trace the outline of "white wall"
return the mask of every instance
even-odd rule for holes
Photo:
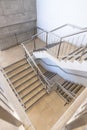
[[[47,30],[51,30],[57,27],[66,23],[69,23],[74,24],[81,27],[87,27],[87,14],[86,16],[87,8],[87,0],[37,0],[37,24],[38,26],[43,28]]]
[[[42,61],[42,65],[48,70],[54,72],[58,74],[65,79],[76,83],[82,84],[87,87],[87,77],[86,79],[87,75],[87,71],[84,71],[87,67],[86,68],[87,64],[87,63],[82,65],[84,66],[83,67],[77,64],[77,62],[74,63],[74,65],[72,64],[71,68],[70,65],[63,62],[60,62],[55,58],[49,54],[45,51],[41,52],[43,51],[40,52],[34,52],[34,56],[37,58],[41,58],[44,62],[45,60],[45,64],[46,63],[45,65],[43,62]],[[78,76],[74,75],[73,74],[75,74],[85,76],[85,78],[83,77]],[[53,65],[60,66],[58,67],[48,66],[50,65]],[[73,73],[71,74],[67,74],[69,73],[67,72],[71,73]],[[59,69],[62,68],[63,68],[63,70]],[[63,72],[66,71],[67,73]],[[47,64],[50,64],[48,65],[46,65]]]
[[[33,124],[32,126],[31,122],[28,117],[23,108],[19,102],[17,98],[9,85],[6,79],[0,70],[0,84],[2,87],[4,91],[6,91],[7,96],[8,94],[8,99],[10,103],[11,105],[12,103],[12,108],[14,108],[14,109],[17,114],[18,115],[14,115],[19,118],[17,119],[20,119],[26,127],[27,128],[31,126],[33,127]]]

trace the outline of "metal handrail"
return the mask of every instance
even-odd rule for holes
[[[76,76],[80,77],[85,78],[87,79],[87,76],[80,75],[78,74],[74,74],[66,71],[59,66],[57,65],[51,65],[47,63],[40,58],[39,58],[35,60],[40,60],[45,64],[48,66],[56,67],[63,71],[63,72],[67,74]]]
[[[11,82],[8,77],[6,73],[2,67],[0,65],[0,69],[8,82],[11,87],[13,91],[17,97],[19,101],[24,108],[25,110],[25,106],[22,100],[16,90]]]
[[[78,32],[68,35],[61,37],[62,39],[65,38],[73,36],[84,33],[85,32],[87,32],[87,29],[79,32]]]
[[[37,70],[44,80],[47,85],[47,87],[50,87],[51,85],[46,79],[46,78],[41,71],[31,56],[29,52],[25,46],[24,44],[21,44],[29,58],[30,58],[34,65],[37,69]]]
[[[38,26],[37,25],[37,29],[39,29],[43,31],[44,32],[49,33],[49,32]]]
[[[61,26],[54,29],[49,32],[52,32],[58,30],[67,26],[68,26],[79,29],[79,30],[83,30],[87,29],[87,27],[84,27],[84,28],[71,24],[67,24],[69,23],[62,25]]]
[[[62,86],[60,83],[57,83],[60,88],[68,95],[73,99],[75,99],[75,97],[76,95]]]
[[[64,36],[60,37],[60,39],[58,43],[59,45],[59,47],[57,51],[57,58],[60,57],[61,59],[60,54],[61,46],[63,41],[66,41],[66,38],[74,38],[72,39],[71,40],[73,40],[75,37],[76,36],[80,36],[78,35],[83,34],[82,36],[83,36],[81,43],[81,44],[78,45],[81,46],[82,46],[82,43],[84,41],[85,37],[84,38],[85,34],[83,33],[86,33],[87,31],[87,29],[77,32],[75,32],[75,33]],[[83,51],[79,59],[80,60],[82,58],[84,51]],[[58,35],[53,34],[56,36]],[[78,40],[80,38],[76,39]],[[71,42],[72,43],[74,42],[71,41]],[[68,54],[70,53],[69,51]],[[52,33],[53,33],[53,32],[52,31]],[[59,36],[58,37],[59,39]],[[84,46],[84,45],[83,44],[83,46]],[[63,47],[63,49],[64,49],[64,48]],[[71,47],[71,49],[72,49],[72,48]],[[84,48],[84,50],[85,50],[85,49]],[[63,53],[63,52],[62,51],[62,53]],[[76,41],[76,42],[77,42],[77,41]]]

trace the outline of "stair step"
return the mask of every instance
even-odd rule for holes
[[[70,57],[70,56],[75,54],[76,53],[81,49],[83,48],[81,47],[74,50],[74,51],[70,53],[66,56],[63,57],[62,60],[66,60],[65,59]]]
[[[24,98],[25,94],[26,96],[28,92],[29,93],[36,88],[41,85],[41,83],[38,79],[37,82],[33,83],[33,85],[29,86],[25,89],[23,89],[25,90],[21,92],[20,95],[21,98]]]
[[[68,82],[69,81],[65,81],[61,84],[62,86]]]
[[[81,53],[82,55],[82,51],[85,49],[83,48],[76,53],[74,54],[77,55]]]
[[[63,86],[65,88],[67,88],[65,87],[71,83],[67,81]]]
[[[16,75],[10,78],[10,79],[12,83],[20,79],[25,76],[31,72],[32,72],[32,68],[30,67],[28,68]]]
[[[35,96],[41,91],[44,89],[42,84],[40,84],[34,88],[30,91],[25,94],[25,95],[21,97],[23,101],[23,98],[25,101],[24,97],[25,98],[27,99],[25,103],[25,104]]]
[[[45,76],[50,79],[56,75],[57,74],[47,71],[44,73]]]
[[[5,72],[7,73],[14,70],[15,68],[19,67],[24,64],[27,63],[26,59],[25,58],[21,60],[8,66],[4,68]]]
[[[34,71],[31,72],[33,73],[30,73],[25,76],[21,79],[17,80],[19,81],[13,83],[14,86],[17,87],[26,81],[29,80],[36,75]]]
[[[43,85],[39,86],[30,93],[23,98],[22,99],[25,105],[26,104],[27,104],[28,101],[32,99],[30,98],[32,98],[36,95],[41,91],[43,90],[43,86],[41,86]]]
[[[78,48],[69,54],[70,55],[75,54],[79,51],[84,49],[81,47],[79,48]]]
[[[12,71],[7,73],[8,77],[10,78],[18,74],[22,71],[23,71],[28,68],[30,67],[28,63],[26,63],[20,66],[20,67],[15,69],[15,70]]]
[[[28,102],[27,101],[26,107],[26,111],[27,111],[36,103],[47,94],[45,90],[44,89],[34,97]]]
[[[73,83],[72,82],[68,84],[65,88],[68,90],[70,90],[71,86],[72,88]]]
[[[30,87],[28,86],[33,85],[33,83],[37,82],[39,79],[38,80],[37,76],[33,77],[30,81],[29,79],[20,85],[21,86],[16,87],[16,89],[19,94],[25,90],[26,89],[28,88],[26,87]]]
[[[77,84],[73,84],[69,90],[70,90],[72,93],[75,88],[76,88]]]
[[[58,91],[59,95],[66,101],[67,101],[68,104],[71,100],[69,99],[71,99],[63,90],[59,90],[61,91]]]
[[[73,91],[76,95],[80,90],[82,87],[83,86],[80,85],[76,86],[76,87]]]

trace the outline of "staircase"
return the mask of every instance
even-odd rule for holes
[[[84,90],[85,87],[83,85],[75,84],[76,83],[70,82],[70,81],[65,81],[61,84],[63,86],[64,89],[71,93],[70,94],[72,94],[70,95],[65,91],[62,88],[59,87],[57,89],[58,94],[61,96],[61,95],[64,100],[66,100],[66,103],[70,103],[74,99],[72,98],[73,95],[76,98]],[[71,95],[72,95],[72,96]]]
[[[45,69],[42,65],[38,64],[38,65],[40,69],[43,73],[44,75],[50,83],[54,83],[52,82],[56,83],[56,91],[65,102],[65,105],[71,103],[73,100],[74,99],[78,97],[78,96],[85,88],[83,85],[74,83],[75,82],[71,82],[64,79],[62,77],[55,73],[49,71]]]
[[[76,61],[80,62],[85,61],[87,61],[87,47],[82,46],[84,47],[78,47],[75,45],[71,44],[67,42],[62,42],[61,45],[60,51],[58,56],[58,51],[59,45],[55,45],[54,47],[50,48],[47,50],[48,52],[49,53],[60,60],[69,61],[73,62]]]
[[[46,95],[46,91],[43,84],[40,79],[39,79],[37,74],[32,67],[27,61],[24,57],[23,59],[20,60],[15,63],[4,68],[4,70],[9,79],[17,92],[21,99],[25,107],[26,112],[27,111],[36,103],[43,97]]]

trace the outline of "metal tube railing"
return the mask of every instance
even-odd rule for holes
[[[57,68],[64,72],[64,73],[75,76],[80,77],[86,79],[87,79],[87,76],[79,75],[81,74],[71,73],[66,71],[59,66],[57,65],[52,64],[52,65],[47,63],[40,58],[36,59],[39,60],[44,63],[44,64],[48,66]]]
[[[73,28],[80,29],[78,30],[83,30],[87,29],[87,27],[84,27],[84,28],[71,24],[63,24],[65,25],[61,25],[61,26],[54,29],[49,32],[54,32],[55,31],[63,28],[67,26],[69,26]]]
[[[45,81],[46,87],[50,88],[51,84],[47,81],[45,77],[37,65],[31,56],[29,52],[25,46],[24,44],[21,44],[25,51],[28,56],[37,70],[38,73],[43,79]]]

